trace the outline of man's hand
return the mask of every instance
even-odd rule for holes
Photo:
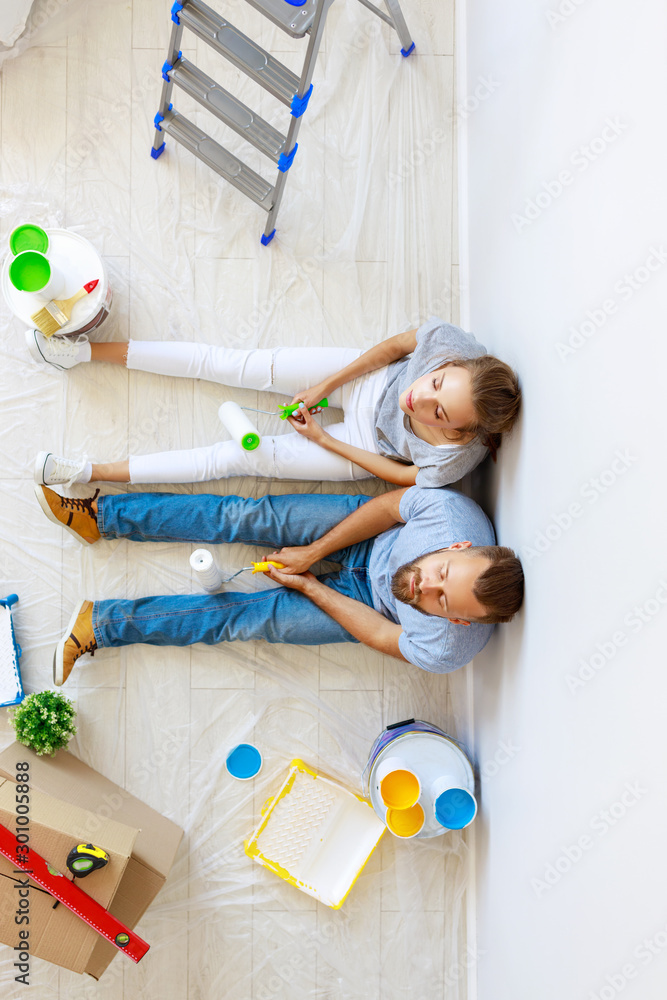
[[[297,432],[308,439],[322,445],[329,435],[325,431],[318,422],[313,419],[306,406],[302,406],[297,412],[298,416],[287,417],[288,421]]]
[[[302,593],[306,593],[313,583],[318,583],[317,579],[312,573],[308,572],[300,573],[289,573],[282,569],[270,566],[266,574],[276,582],[281,584],[289,589],[297,590]]]
[[[317,561],[316,557],[312,554],[310,545],[302,546],[285,547],[275,551],[266,557],[266,559],[278,562],[283,564],[283,568],[280,572],[284,575],[289,575],[302,574],[309,570],[312,564]]]
[[[300,592],[318,607],[341,625],[355,638],[372,648],[401,660],[405,659],[400,651],[399,640],[402,630],[400,625],[389,620],[374,609],[360,601],[347,596],[326,585],[309,572],[298,574],[287,574],[282,570],[272,566],[267,573],[272,579],[286,587]]]

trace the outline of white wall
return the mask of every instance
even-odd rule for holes
[[[476,823],[479,963],[476,970],[481,1000],[603,1000],[664,998],[667,973],[667,603],[666,460],[667,312],[667,66],[664,53],[667,7],[659,0],[631,4],[620,0],[467,0],[459,35],[459,103],[486,79],[462,120],[462,275],[467,287],[463,321],[494,351],[517,366],[524,384],[524,417],[491,476],[489,503],[502,542],[522,550],[527,580],[526,608],[517,622],[501,628],[474,666],[477,756],[483,768],[482,810]],[[589,318],[588,336],[575,337],[570,354],[557,349]],[[593,677],[571,690],[582,662]],[[526,220],[527,202],[542,194]],[[518,749],[503,753],[501,740]]]

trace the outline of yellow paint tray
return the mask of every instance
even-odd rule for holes
[[[295,759],[279,792],[264,804],[261,823],[245,843],[246,854],[285,880],[331,908],[340,908],[385,830],[385,826],[365,799],[352,793],[336,782],[318,774],[299,759]]]

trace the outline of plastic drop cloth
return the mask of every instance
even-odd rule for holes
[[[66,227],[87,237],[103,255],[115,296],[112,315],[94,336],[102,340],[175,338],[265,347],[287,343],[367,346],[434,313],[457,320],[452,298],[452,9],[432,0],[404,6],[419,54],[403,61],[395,35],[359,4],[341,0],[331,8],[311,101],[271,247],[259,246],[266,215],[167,137],[166,154],[156,163],[149,156],[169,24],[167,0],[38,0],[23,37],[2,59],[2,149],[0,236],[22,221]],[[228,1000],[403,998],[466,1000],[472,941],[468,940],[471,831],[422,842],[398,842],[387,833],[341,911],[330,911],[245,857],[242,846],[295,755],[358,792],[370,745],[385,725],[415,715],[459,737],[467,733],[466,671],[435,677],[356,644],[305,648],[248,643],[217,647],[107,649],[76,669],[65,690],[77,702],[79,731],[72,752],[183,826],[186,835],[169,881],[137,929],[152,947],[138,967],[118,955],[99,983],[32,959],[31,987],[16,985],[9,950],[0,952],[3,997]],[[216,408],[233,393],[223,387],[154,376],[103,365],[81,366],[64,375],[40,369],[27,357],[22,326],[2,304],[0,531],[3,593],[16,591],[21,598],[14,615],[27,691],[51,686],[51,655],[76,599],[197,590],[187,561],[194,546],[105,542],[85,548],[42,517],[33,498],[32,464],[39,449],[109,460],[144,451],[201,445],[222,434]],[[283,129],[286,113],[186,33],[183,52]],[[238,0],[223,7],[232,21],[296,67],[304,49],[257,19],[256,13]],[[360,487],[246,480],[172,488],[258,496],[266,492],[342,491]],[[225,774],[225,753],[240,740],[257,743],[265,763],[255,782],[239,783]],[[214,549],[225,574],[264,554],[239,546]],[[210,118],[176,94],[177,106],[217,136]],[[269,408],[253,391],[233,391],[238,403]],[[266,586],[248,573],[233,582],[238,590]],[[257,414],[261,432],[281,431],[280,421]],[[13,738],[3,709],[0,715],[4,745]],[[250,165],[260,168],[259,154],[243,152]]]

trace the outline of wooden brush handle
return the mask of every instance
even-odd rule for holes
[[[55,305],[65,313],[69,317],[71,313],[71,310],[74,304],[83,297],[88,294],[87,290],[83,287],[67,300],[55,300]]]

